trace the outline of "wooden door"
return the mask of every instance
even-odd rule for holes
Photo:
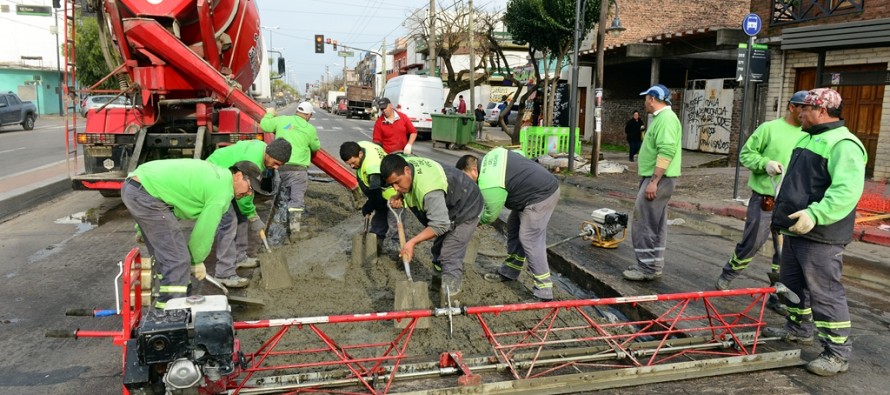
[[[579,111],[578,124],[579,132],[578,136],[582,137],[587,137],[585,134],[585,115],[587,92],[587,87],[578,87],[579,107]]]
[[[876,151],[880,129],[881,114],[885,87],[881,85],[866,85],[862,86],[829,86],[839,92],[842,98],[843,110],[842,115],[848,129],[858,137],[865,147],[868,155],[868,161],[866,165],[866,176],[872,176],[875,162]],[[795,83],[795,91],[813,89],[815,85],[815,68],[797,69],[797,79]],[[824,68],[826,72],[886,70],[886,64],[876,64],[838,67]]]

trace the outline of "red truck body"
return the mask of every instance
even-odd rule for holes
[[[266,111],[246,93],[258,74],[264,51],[256,2],[233,0],[170,0],[161,2],[148,0],[99,0],[101,7],[98,11],[101,35],[105,31],[122,62],[106,79],[113,77],[122,82],[119,94],[128,96],[135,105],[131,108],[101,108],[87,112],[85,128],[78,128],[76,111],[66,127],[69,133],[76,133],[75,143],[83,146],[83,171],[72,177],[74,190],[95,189],[107,196],[117,194],[126,175],[140,164],[150,160],[173,158],[206,158],[214,149],[246,139],[270,140],[275,137],[260,130],[258,123]],[[352,171],[320,149],[313,157],[313,164],[355,193],[358,186]],[[65,6],[67,43],[74,43],[73,14],[74,0],[67,0]],[[66,47],[66,65],[74,64],[74,48]],[[65,79],[73,81],[75,69],[68,67]],[[69,95],[73,95],[71,83],[66,83]],[[87,89],[78,92],[89,93],[99,91]]]

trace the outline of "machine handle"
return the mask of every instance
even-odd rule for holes
[[[50,338],[76,338],[78,330],[54,329],[56,330],[47,330],[45,333],[45,337]]]

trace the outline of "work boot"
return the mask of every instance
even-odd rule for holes
[[[761,330],[761,336],[766,337],[778,337],[787,343],[796,343],[802,345],[812,345],[814,342],[814,336],[812,335],[807,336],[797,335],[784,328],[772,327],[766,327]]]
[[[257,258],[251,258],[249,257],[237,263],[236,266],[237,269],[246,269],[255,268],[259,266],[259,262]]]
[[[223,285],[228,288],[246,288],[249,284],[249,280],[245,278],[241,277],[237,275],[234,275],[229,277],[223,278],[219,278],[218,281]]]
[[[291,235],[295,235],[300,234],[302,217],[304,209],[302,208],[288,208],[289,226],[290,231]]]
[[[766,303],[766,307],[770,309],[776,313],[783,316],[788,316],[789,313],[786,305],[781,302],[776,294],[770,294]]]
[[[726,278],[722,273],[718,278],[716,282],[715,289],[724,291],[730,289],[730,282],[733,280]]]
[[[632,281],[651,281],[660,278],[662,274],[661,272],[657,272],[652,274],[648,274],[643,272],[637,267],[632,267],[622,273],[624,279]]]
[[[486,281],[493,282],[498,283],[496,282],[501,282],[514,281],[514,280],[503,275],[498,272],[493,272],[489,273],[484,273],[483,277]]]
[[[449,293],[452,297],[460,293],[461,289],[461,280],[453,276],[447,275],[443,275],[441,289],[444,295],[447,286]]]
[[[535,286],[532,291],[533,296],[540,301],[548,302],[553,300],[553,292],[552,288],[539,288]]]
[[[806,365],[806,369],[810,372],[820,376],[831,376],[848,371],[849,367],[849,363],[845,360],[827,350],[825,350],[815,359]]]

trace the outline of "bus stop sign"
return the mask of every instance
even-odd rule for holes
[[[760,31],[762,27],[762,21],[758,14],[754,13],[749,13],[744,19],[742,24],[742,28],[745,33],[749,36],[756,36]]]

